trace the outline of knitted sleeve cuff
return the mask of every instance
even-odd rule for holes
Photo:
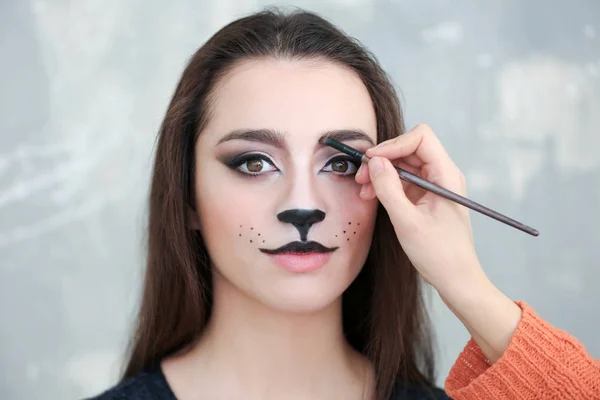
[[[501,400],[552,399],[577,398],[596,399],[600,392],[600,365],[590,357],[581,343],[569,334],[553,327],[537,315],[532,308],[522,301],[515,302],[522,309],[522,317],[505,352],[494,364],[490,364],[476,342],[472,338],[467,344],[452,368],[445,384],[445,389],[449,396],[456,400],[495,399]]]

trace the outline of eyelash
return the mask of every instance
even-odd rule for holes
[[[254,160],[259,159],[265,161],[273,167],[275,171],[279,171],[275,166],[273,161],[268,157],[262,154],[258,153],[251,153],[249,154],[243,154],[235,157],[227,163],[227,166],[239,173],[245,176],[254,178],[265,174],[265,172],[249,172],[239,170],[240,166],[250,160]],[[267,171],[270,172],[275,172],[273,171]]]
[[[265,174],[266,172],[251,172],[241,171],[239,168],[245,163],[250,160],[254,160],[259,159],[264,161],[271,165],[274,169],[273,171],[266,171],[270,172],[280,171],[274,164],[274,162],[268,157],[259,153],[251,153],[249,154],[245,154],[234,157],[233,159],[226,163],[227,166],[239,173],[245,176],[254,178]],[[348,156],[341,155],[332,158],[327,162],[324,168],[338,161],[344,161],[352,164],[357,171],[359,166],[356,160]],[[340,177],[352,177],[356,174],[356,170],[352,173],[339,173],[332,171],[325,171],[327,172],[331,172]]]
[[[332,171],[331,172],[341,177],[353,177],[356,173],[359,167],[358,162],[354,159],[348,156],[342,155],[334,157],[333,158],[329,160],[325,166],[326,167],[338,161],[344,161],[354,165],[355,169],[355,171],[351,173],[339,173]]]

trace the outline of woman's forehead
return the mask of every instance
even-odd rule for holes
[[[316,140],[324,132],[342,129],[354,129],[363,132],[376,142],[376,123],[375,114],[369,93],[357,74],[351,70],[333,63],[322,61],[319,65],[314,61],[289,61],[265,59],[244,63],[233,68],[219,83],[213,93],[209,120],[206,129],[216,141],[235,130],[270,129],[285,133],[290,137],[300,136],[305,139]]]

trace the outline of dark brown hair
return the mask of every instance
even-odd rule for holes
[[[211,313],[212,303],[210,262],[206,247],[198,231],[191,229],[187,208],[193,205],[194,144],[209,118],[210,99],[219,80],[242,60],[267,58],[288,59],[323,59],[349,68],[359,75],[370,94],[376,115],[378,142],[383,141],[404,133],[404,125],[398,98],[391,81],[371,54],[357,42],[317,15],[302,11],[287,13],[276,10],[268,10],[236,20],[224,27],[193,55],[184,71],[170,103],[159,133],[149,201],[149,213],[147,267],[137,328],[131,342],[124,377],[131,377],[145,367],[181,349],[202,334]],[[376,374],[376,399],[388,399],[396,384],[432,387],[434,378],[434,368],[431,329],[425,307],[420,278],[400,246],[387,214],[380,204],[371,249],[362,271],[343,295],[343,324],[348,342],[373,363]]]

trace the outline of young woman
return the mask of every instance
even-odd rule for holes
[[[429,127],[420,125],[405,134],[399,102],[390,80],[366,50],[320,17],[302,11],[290,14],[268,11],[237,20],[216,33],[191,59],[176,90],[160,130],[150,196],[147,271],[138,324],[122,382],[95,399],[448,399],[600,399],[600,367],[574,338],[542,321],[524,302],[512,302],[487,279],[475,252],[468,210],[449,201],[400,181],[392,165],[398,165],[453,191],[465,194],[465,180]],[[451,371],[443,391],[434,387],[434,367],[429,323],[423,303],[420,277],[433,286],[473,336]],[[330,136],[364,151],[373,159],[364,166],[320,142]]]

